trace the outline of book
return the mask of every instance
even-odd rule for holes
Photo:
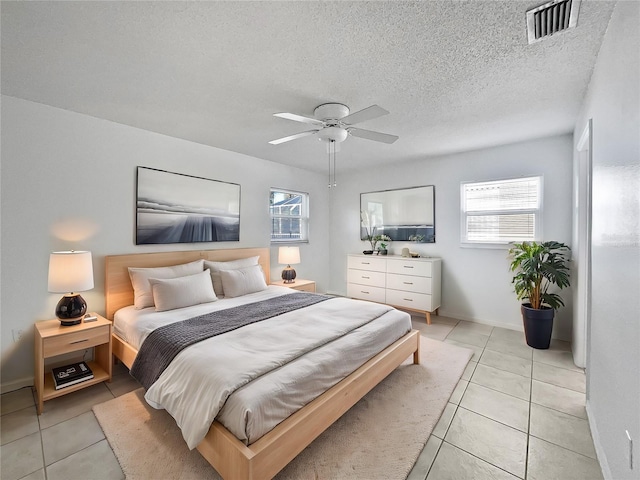
[[[85,362],[80,362],[52,369],[52,374],[56,390],[76,384],[94,378],[93,372]]]

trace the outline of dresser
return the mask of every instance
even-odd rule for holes
[[[431,313],[436,313],[441,304],[441,259],[433,257],[409,258],[398,256],[378,256],[358,254],[348,255],[347,292],[348,297],[383,303],[409,310],[424,312],[428,324],[431,324]]]

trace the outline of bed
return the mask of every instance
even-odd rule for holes
[[[197,443],[197,449],[224,479],[249,479],[272,478],[320,434],[407,358],[413,356],[413,363],[419,363],[419,335],[417,331],[410,330],[327,390],[267,431],[256,433],[256,440],[245,438],[231,427],[227,428],[216,417],[202,440]],[[183,264],[201,259],[218,262],[224,262],[257,256],[268,285],[270,268],[268,248],[249,249],[240,249],[168,252],[107,256],[105,268],[106,316],[113,320],[119,310],[121,314],[134,302],[133,290],[129,276],[128,267],[148,268]],[[140,341],[133,338],[122,328],[115,328],[113,336],[113,354],[131,369],[134,364],[140,347]],[[269,291],[268,295],[287,296],[291,291],[283,292],[283,287],[273,287],[273,292]],[[323,309],[322,303],[305,308]],[[347,302],[352,300],[340,299]]]

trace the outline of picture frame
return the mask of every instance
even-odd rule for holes
[[[136,178],[136,245],[184,243],[219,242],[228,242],[239,241],[240,225],[240,185],[233,183],[199,177],[147,167],[138,166]]]

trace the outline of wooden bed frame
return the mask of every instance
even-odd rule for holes
[[[224,479],[243,479],[252,480],[272,478],[317,437],[412,354],[414,365],[419,363],[420,336],[418,331],[412,330],[330,389],[282,422],[256,442],[248,446],[241,442],[221,424],[215,420],[203,441],[196,448]],[[118,309],[133,304],[133,292],[127,267],[152,267],[176,265],[200,259],[226,261],[259,255],[268,284],[270,277],[270,250],[266,248],[248,248],[244,249],[210,250],[169,252],[107,256],[105,260],[106,283],[105,288],[107,318],[111,320]],[[130,369],[137,354],[137,350],[113,333],[113,354]]]

